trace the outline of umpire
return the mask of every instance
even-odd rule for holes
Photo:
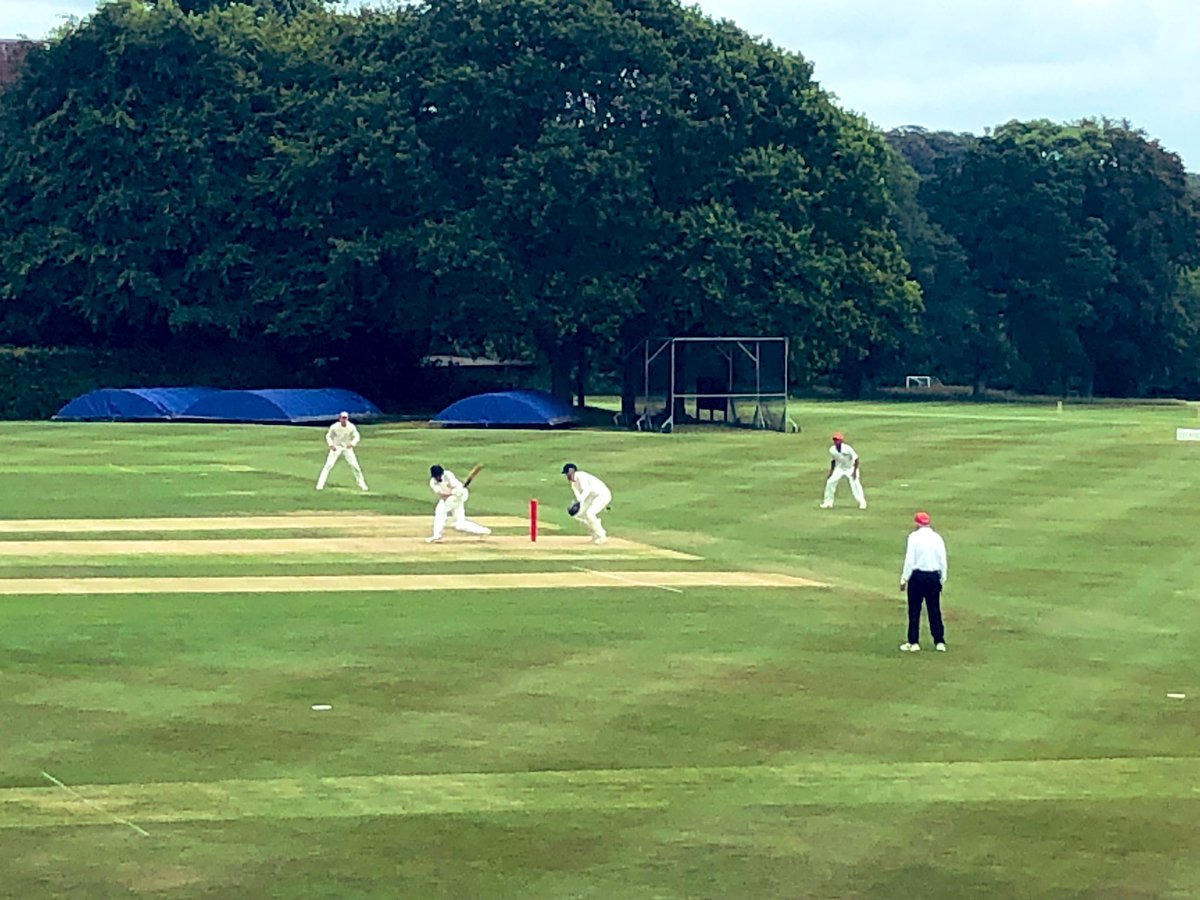
[[[907,587],[908,617],[907,641],[898,648],[904,652],[916,652],[920,651],[919,634],[922,602],[926,606],[931,633],[937,651],[945,652],[944,629],[940,606],[940,596],[947,579],[948,569],[947,553],[943,539],[930,525],[930,515],[920,510],[914,516],[915,529],[909,534],[900,585],[901,591]]]

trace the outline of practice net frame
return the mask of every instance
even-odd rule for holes
[[[787,337],[675,337],[646,339],[642,347],[643,377],[642,389],[637,401],[637,429],[667,432],[683,424],[711,423],[775,431],[798,430],[787,414],[788,342]]]

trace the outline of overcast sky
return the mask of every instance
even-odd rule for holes
[[[1127,120],[1181,156],[1190,170],[1200,172],[1200,0],[780,0],[700,0],[699,7],[713,18],[727,18],[780,47],[801,53],[814,64],[817,79],[847,108],[862,114],[882,128],[909,125],[976,133],[1012,119],[1048,118],[1057,122],[1099,116]],[[0,0],[0,37],[42,37],[69,17],[86,15],[96,4],[77,0]]]

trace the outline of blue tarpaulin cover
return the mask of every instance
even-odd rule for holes
[[[303,424],[334,421],[340,411],[348,412],[352,420],[378,418],[380,410],[360,395],[351,391],[333,388],[307,389],[225,390],[202,398],[185,411],[182,418],[194,420],[270,424]]]
[[[544,428],[568,426],[578,424],[579,420],[569,405],[544,392],[527,390],[515,390],[475,395],[455,402],[434,417],[433,422],[446,426],[469,427],[525,427]]]
[[[177,418],[190,406],[209,395],[220,393],[216,388],[194,387],[98,389],[76,397],[60,409],[53,419],[71,421],[114,421],[123,420],[144,421],[167,420]]]

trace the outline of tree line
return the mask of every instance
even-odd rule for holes
[[[269,355],[302,368],[322,363],[356,387],[401,375],[432,348],[532,358],[544,363],[556,394],[584,394],[593,383],[635,385],[634,350],[646,336],[787,334],[800,382],[827,379],[853,394],[918,370],[973,385],[1133,394],[1189,390],[1197,381],[1200,242],[1196,192],[1177,158],[1123,123],[1011,123],[982,138],[907,130],[884,135],[820,88],[809,62],[671,0],[440,0],[348,14],[302,0],[255,3],[114,0],[28,54],[18,79],[0,94],[0,344],[125,347],[176,346],[189,353]]]
[[[1025,391],[1133,396],[1196,392],[1200,385],[1200,189],[1195,176],[1185,172],[1179,158],[1125,123],[1092,120],[1070,124],[1011,122],[982,137],[902,129],[887,136],[913,170],[902,192],[902,243],[923,291],[925,356],[931,367],[962,383],[1013,385]]]

